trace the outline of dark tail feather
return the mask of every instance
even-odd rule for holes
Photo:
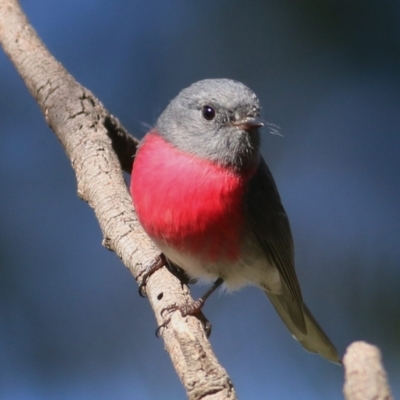
[[[317,353],[332,362],[341,364],[340,358],[334,346],[314,318],[304,303],[303,304],[303,313],[306,326],[306,332],[298,328],[297,325],[288,309],[284,296],[268,293],[270,292],[265,292],[268,297],[281,318],[295,339],[299,341],[305,349],[313,353]]]

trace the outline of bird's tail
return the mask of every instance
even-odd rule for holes
[[[318,324],[305,304],[303,302],[303,313],[306,326],[306,333],[299,329],[298,329],[291,314],[288,310],[288,306],[286,302],[285,296],[265,292],[268,297],[281,318],[295,339],[298,340],[305,349],[313,353],[317,353],[332,362],[341,364],[340,358],[334,346]]]

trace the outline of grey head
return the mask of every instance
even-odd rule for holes
[[[170,103],[160,116],[156,124],[156,128],[161,136],[179,150],[188,153],[193,154],[216,163],[222,166],[229,166],[239,171],[245,170],[258,164],[260,140],[258,129],[262,124],[259,119],[260,106],[257,96],[246,86],[239,82],[227,79],[207,79],[195,83],[180,92]]]

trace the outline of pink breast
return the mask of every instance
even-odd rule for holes
[[[138,218],[148,235],[155,240],[163,241],[169,246],[207,261],[216,261],[220,259],[227,259],[233,262],[239,257],[240,241],[244,223],[243,205],[242,201],[247,181],[251,174],[243,176],[230,169],[221,167],[195,156],[186,154],[176,149],[153,132],[147,135],[135,158],[132,174],[131,193]]]

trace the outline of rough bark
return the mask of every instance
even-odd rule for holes
[[[392,398],[385,371],[381,361],[381,356],[379,348],[361,341],[352,343],[348,348],[346,353],[343,359],[343,363],[345,368],[345,377],[344,394],[346,400],[392,400]]]
[[[149,264],[159,253],[138,223],[123,177],[122,168],[130,173],[137,140],[129,135],[116,118],[111,115],[91,92],[79,84],[47,50],[27,20],[16,0],[0,0],[0,43],[17,70],[42,111],[48,124],[62,144],[76,174],[78,195],[93,208],[104,236],[103,245],[118,255],[138,281],[145,266]],[[230,379],[215,357],[199,320],[193,317],[181,318],[180,313],[175,312],[168,327],[161,332],[167,350],[190,399],[235,399],[236,395]],[[189,300],[189,290],[164,268],[151,277],[147,286],[147,293],[158,323],[162,324],[161,310],[173,303],[183,303]]]

